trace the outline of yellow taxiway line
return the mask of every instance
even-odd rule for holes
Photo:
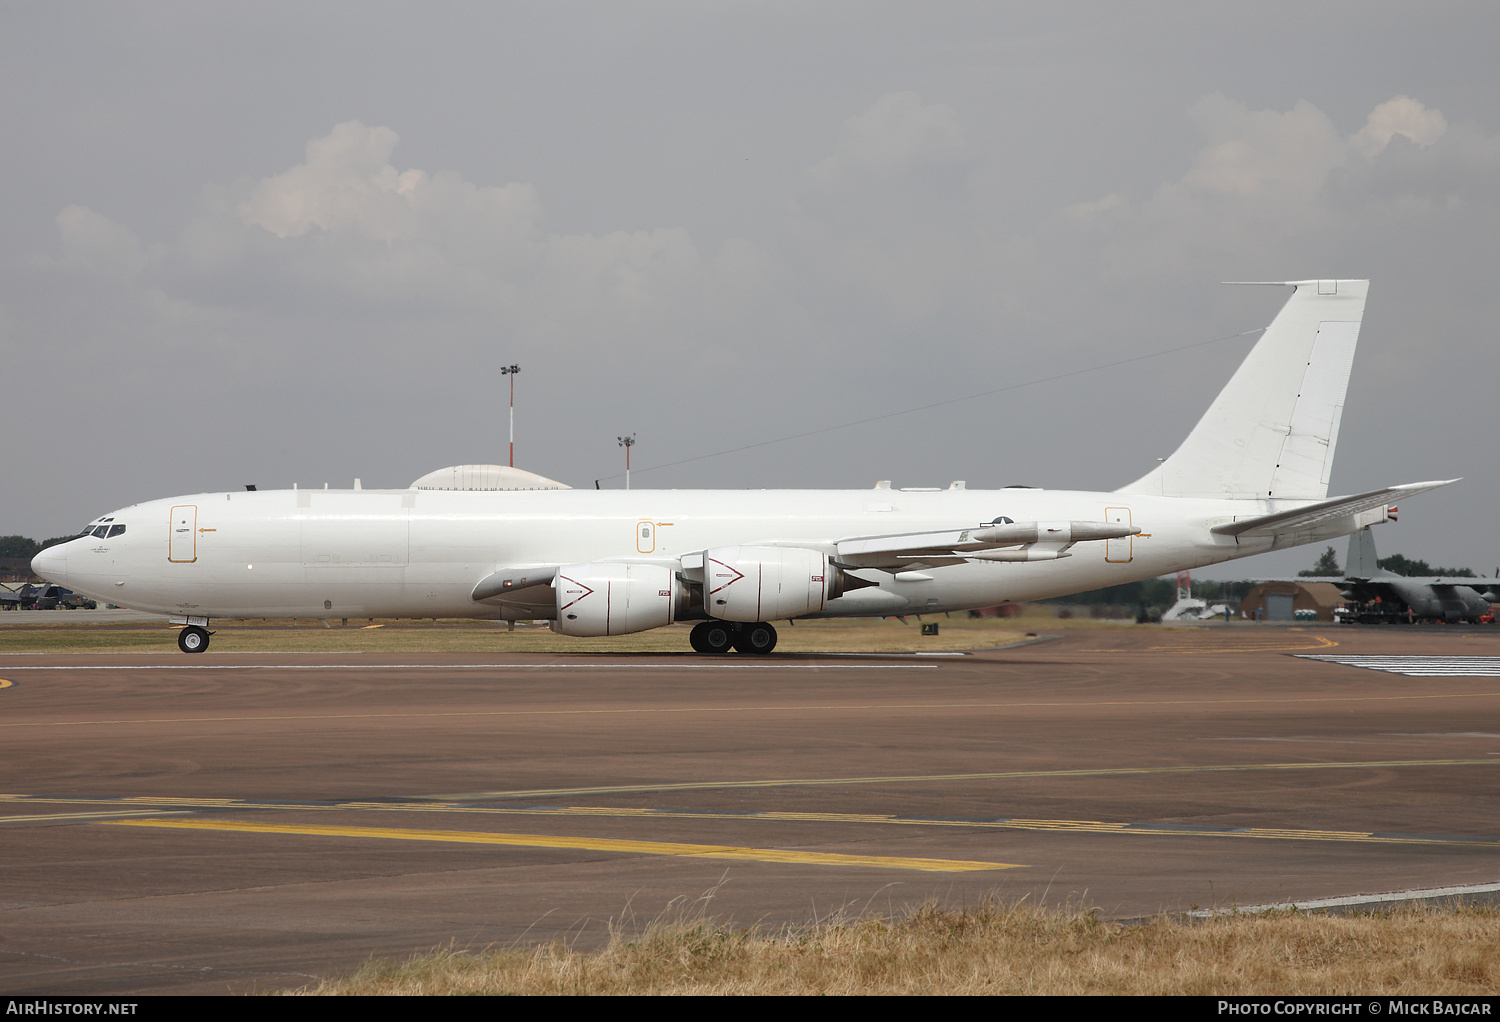
[[[117,820],[104,825],[307,836],[364,838],[562,849],[796,864],[863,867],[941,872],[968,872],[1019,868],[1019,864],[941,859],[851,855],[763,848],[506,833],[221,821],[153,820]]]
[[[1175,654],[1208,654],[1262,652],[1282,652],[1315,649],[1326,649],[1338,646],[1338,642],[1322,636],[1298,637],[1282,640],[1267,637],[1266,642],[1255,642],[1253,636],[1236,636],[1243,644],[1235,646],[1220,646],[1194,645],[1185,636],[1177,642],[1140,648],[1088,648],[1079,651],[1088,653],[1149,652]],[[1309,637],[1316,644],[1312,645],[1306,644]]]

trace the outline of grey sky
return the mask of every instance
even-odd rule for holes
[[[1365,276],[1374,280],[1332,482],[1338,492],[1461,474],[1466,482],[1411,502],[1381,548],[1489,571],[1500,561],[1491,522],[1500,493],[1493,450],[1500,176],[1500,73],[1490,53],[1500,17],[1491,5],[1273,4],[264,4],[12,4],[0,9],[0,341],[12,431],[0,457],[0,532],[49,537],[134,500],[243,485],[402,485],[443,464],[504,460],[505,396],[499,365],[519,361],[517,463],[581,487],[621,469],[616,434],[636,431],[636,486],[838,486],[1026,483],[1107,490],[1133,480],[1180,441],[1252,342],[1245,338],[783,444],[641,474],[640,469],[1262,327],[1284,299],[1279,290],[1219,288],[1217,280]]]

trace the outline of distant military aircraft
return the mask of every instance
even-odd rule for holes
[[[1395,623],[1419,620],[1460,621],[1477,622],[1491,612],[1491,603],[1500,602],[1500,578],[1490,579],[1459,576],[1404,577],[1379,568],[1374,540],[1369,528],[1351,534],[1344,579],[1327,579],[1341,586],[1344,598],[1352,602],[1351,618],[1361,623]]]

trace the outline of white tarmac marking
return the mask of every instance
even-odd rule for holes
[[[1235,742],[1244,741],[1301,743],[1312,742],[1327,744],[1368,744],[1373,739],[1338,739],[1320,736],[1259,737],[1247,736],[1231,736],[1229,737],[1210,737],[1200,738],[1194,740]]]
[[[1476,732],[1421,732],[1419,733],[1382,733],[1381,737],[1428,737],[1451,738],[1477,738],[1500,739],[1500,733]]]
[[[914,658],[968,657],[974,651],[890,651],[883,652],[787,652],[783,656],[805,656],[821,658],[889,658],[893,657]],[[310,655],[314,656],[345,655],[363,656],[370,655],[367,651],[348,650],[286,651],[260,651],[214,651],[215,657],[281,655]],[[20,652],[0,652],[0,657],[46,657],[62,655],[52,651],[42,652],[24,651]],[[141,655],[140,652],[106,652],[81,654],[100,657]]]
[[[663,669],[724,670],[809,670],[936,669],[936,665],[924,664],[702,664],[617,662],[613,663],[560,664],[361,664],[166,664],[47,666],[14,665],[6,669],[12,671],[119,671],[142,670],[240,670],[263,669],[298,670],[348,669],[379,670],[441,670],[496,669],[507,670]]]
[[[1252,914],[1276,910],[1304,910],[1449,897],[1500,892],[1500,883],[1413,890],[1373,895],[1361,895],[1239,907],[1231,909],[1209,909],[1192,911],[1184,914],[1191,917],[1202,918],[1230,914]]]
[[[1406,656],[1297,654],[1298,658],[1320,661],[1414,677],[1500,677],[1500,657],[1486,656]]]
[[[965,657],[971,654],[965,651],[893,651],[891,652],[828,652],[806,653],[789,653],[785,655],[798,656],[857,658],[912,657]]]
[[[166,815],[182,815],[190,810],[127,810],[42,814],[15,816],[0,816],[0,825],[16,823],[95,821],[101,819],[113,819],[143,817],[156,817]]]

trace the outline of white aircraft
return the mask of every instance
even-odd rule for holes
[[[455,617],[550,620],[555,632],[579,636],[619,635],[699,619],[690,640],[698,652],[769,653],[777,643],[773,620],[803,617],[888,616],[960,610],[1069,594],[1341,536],[1389,519],[1393,501],[1455,480],[1416,483],[1327,499],[1328,482],[1368,281],[1292,281],[1293,295],[1175,454],[1138,480],[1111,492],[1057,491],[1029,487],[920,489],[728,491],[578,491],[531,473],[498,466],[459,466],[430,474],[401,490],[306,490],[206,493],[134,504],[91,522],[85,535],[42,551],[32,562],[37,575],[102,601],[170,616],[185,653],[207,649],[213,617]]]

